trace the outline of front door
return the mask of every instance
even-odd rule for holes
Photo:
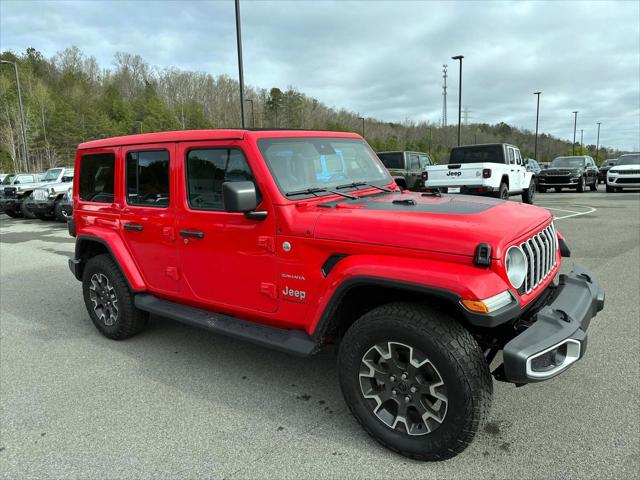
[[[243,213],[230,213],[225,211],[222,193],[223,182],[244,181],[255,181],[248,157],[237,142],[229,142],[184,143],[178,145],[178,157],[181,163],[181,209],[177,228],[180,241],[180,260],[181,272],[184,278],[184,293],[193,300],[211,308],[238,307],[251,311],[274,312],[277,308],[275,237],[276,226],[274,213],[267,198],[261,198],[260,210],[268,212],[265,220],[248,219]]]
[[[509,167],[509,192],[517,192],[521,190],[521,181],[519,169],[520,168],[517,163],[516,155],[517,151],[513,147],[507,146],[507,150]]]
[[[175,293],[179,288],[179,280],[177,260],[177,246],[175,230],[176,206],[177,202],[175,183],[170,177],[170,171],[175,161],[175,144],[133,145],[122,149],[125,173],[124,178],[124,206],[121,213],[121,234],[150,290],[154,292]]]

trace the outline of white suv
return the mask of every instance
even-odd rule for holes
[[[640,153],[632,153],[620,156],[616,165],[610,168],[607,173],[606,184],[606,192],[622,191],[625,188],[640,188]]]

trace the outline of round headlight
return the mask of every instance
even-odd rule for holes
[[[505,265],[508,278],[514,288],[519,289],[522,285],[526,277],[528,269],[528,263],[525,255],[522,249],[517,246],[512,246],[507,251],[505,258]]]

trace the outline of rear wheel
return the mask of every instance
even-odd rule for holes
[[[610,186],[611,185],[606,184],[606,192],[609,193],[613,193],[614,191],[614,187]]]
[[[68,219],[68,215],[66,211],[61,207],[63,207],[60,201],[55,204],[54,211],[55,219],[61,222],[66,222]]]
[[[402,455],[420,460],[443,460],[455,456],[467,447],[488,415],[492,393],[492,379],[482,352],[470,333],[452,318],[421,305],[406,303],[394,303],[379,307],[365,314],[350,327],[340,345],[338,363],[341,389],[351,412],[369,434],[384,446]]]
[[[23,201],[20,205],[20,209],[23,217],[26,219],[35,219],[36,217],[35,213],[34,213],[27,207],[26,202]]]
[[[106,337],[118,340],[128,338],[138,333],[145,327],[148,315],[135,308],[133,296],[123,275],[109,254],[103,254],[91,258],[87,263],[83,272],[83,294],[86,307],[93,322],[97,329]]]
[[[497,197],[505,200],[509,199],[509,191],[508,186],[506,183],[502,182],[500,185],[497,193]]]
[[[522,201],[525,203],[529,204],[533,204],[534,202],[535,197],[536,193],[536,184],[534,180],[532,179],[527,189],[523,190],[522,197]]]

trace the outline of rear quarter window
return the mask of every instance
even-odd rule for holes
[[[79,181],[79,196],[81,200],[85,201],[101,203],[112,203],[114,200],[114,183],[115,155],[112,153],[102,153],[100,154],[88,154],[81,157]]]

